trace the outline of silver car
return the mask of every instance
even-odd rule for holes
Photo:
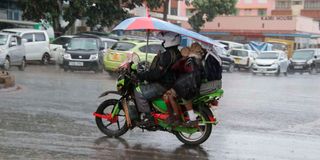
[[[0,31],[0,67],[6,70],[10,69],[11,66],[18,66],[20,70],[24,71],[26,64],[26,59],[25,48],[23,44],[23,41],[20,36],[12,34],[6,33],[1,33]]]
[[[287,56],[285,52],[281,51],[264,51],[266,52],[261,52],[257,57],[253,63],[252,68],[252,72],[253,74],[260,73],[264,74],[269,73],[279,75],[280,73],[284,73],[284,75],[287,75],[287,71],[289,63],[288,57]]]

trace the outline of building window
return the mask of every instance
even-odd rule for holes
[[[320,1],[318,0],[305,0],[305,3],[304,8],[307,9],[320,9]]]
[[[258,0],[258,3],[267,3],[267,0]]]
[[[245,15],[251,15],[252,9],[245,9],[244,12]]]
[[[177,8],[171,8],[170,13],[172,15],[177,15]]]
[[[267,14],[267,10],[265,9],[258,9],[258,16],[266,16]]]
[[[7,14],[7,19],[12,20],[20,20],[20,15],[19,10],[14,10],[8,9]]]
[[[195,11],[191,9],[187,9],[186,12],[186,16],[190,17],[191,16],[193,15],[193,11]]]
[[[293,5],[302,5],[302,1],[293,1]]]
[[[276,2],[276,9],[290,9],[291,7],[291,1],[289,0],[279,0],[277,1]]]

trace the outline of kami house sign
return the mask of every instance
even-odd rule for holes
[[[262,19],[260,20],[266,21],[281,20],[285,21],[289,21],[293,20],[293,17],[291,16],[265,16],[260,18]]]

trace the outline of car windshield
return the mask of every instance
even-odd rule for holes
[[[70,42],[71,38],[67,37],[60,37],[52,41],[52,44],[64,45]]]
[[[279,53],[275,52],[263,52],[257,56],[257,59],[278,59],[279,55]]]
[[[0,35],[0,45],[5,45],[7,41],[8,37],[7,35]]]
[[[292,57],[292,59],[301,60],[307,60],[311,59],[314,55],[314,51],[312,50],[302,50],[298,51],[295,51]]]
[[[284,44],[280,43],[272,42],[268,42],[272,44],[272,50],[279,50],[284,51],[288,50],[288,46]]]
[[[134,45],[136,44],[125,42],[117,42],[119,43],[115,43],[111,48],[113,50],[124,51],[128,51],[136,46]]]
[[[93,38],[73,38],[70,42],[69,48],[67,49],[72,50],[98,50],[98,48],[97,39]]]
[[[111,48],[116,42],[108,41],[103,41],[103,43],[107,45],[107,48]]]
[[[232,50],[230,53],[230,55],[243,57],[247,57],[248,56],[248,52],[247,51],[239,50]]]

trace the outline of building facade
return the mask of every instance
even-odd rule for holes
[[[275,0],[238,0],[237,4],[236,5],[237,11],[237,15],[240,16],[264,16],[271,15],[271,10],[274,9],[275,4]]]

